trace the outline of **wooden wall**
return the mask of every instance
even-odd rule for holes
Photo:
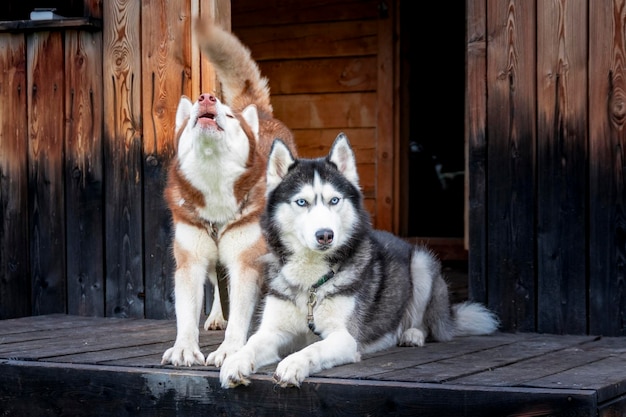
[[[215,90],[215,78],[210,68],[204,64],[191,36],[191,17],[212,15],[230,22],[230,1],[199,2],[194,0],[154,3],[147,7],[133,0],[113,0],[104,2],[85,1],[87,19],[79,22],[56,22],[47,28],[41,22],[33,27],[27,22],[7,22],[0,33],[0,202],[0,318],[56,313],[102,316],[173,318],[171,235],[170,219],[162,195],[166,167],[175,150],[173,134],[174,115],[181,94],[193,96],[204,90]],[[99,25],[91,25],[92,19],[101,19]]]
[[[579,334],[626,335],[626,287],[624,261],[626,256],[624,165],[624,125],[626,37],[626,12],[622,1],[605,0],[543,1],[516,1],[483,0],[468,1],[466,130],[469,149],[470,211],[469,283],[471,297],[485,301],[501,315],[504,330]]]
[[[232,13],[232,30],[248,44],[270,82],[276,114],[293,128],[303,157],[323,155],[338,132],[345,131],[356,146],[364,192],[378,228],[397,229],[398,159],[398,97],[395,17],[403,3],[366,0],[237,2],[186,0],[154,3],[129,0],[87,1],[89,17],[102,18],[102,24],[31,30],[0,29],[0,318],[52,313],[130,317],[171,318],[173,313],[169,215],[162,199],[165,170],[175,150],[172,133],[173,117],[180,95],[219,90],[211,70],[194,45],[190,27],[193,15],[213,14],[228,24]],[[501,316],[503,330],[579,334],[626,335],[626,194],[624,186],[626,11],[619,0],[562,0],[467,0],[466,132],[468,177],[469,297],[485,302]],[[429,123],[424,132],[442,127]]]
[[[249,47],[263,74],[269,78],[275,115],[293,129],[300,154],[303,158],[325,156],[339,131],[345,132],[355,149],[361,185],[365,195],[365,203],[377,228],[397,230],[397,206],[394,202],[395,151],[397,122],[394,110],[396,71],[394,64],[394,2],[387,2],[384,8],[379,0],[350,0],[274,1],[237,0],[232,3],[232,30]]]
[[[97,316],[173,318],[173,259],[170,252],[171,226],[163,195],[166,168],[176,149],[173,133],[175,112],[181,94],[194,98],[201,92],[220,90],[212,70],[195,45],[191,32],[192,16],[213,16],[230,28],[232,2],[188,0],[157,2],[127,0],[87,1],[84,20],[50,24],[23,22],[0,23],[0,152],[0,318],[56,313]],[[392,229],[394,220],[393,202],[394,148],[392,37],[393,8],[380,10],[378,1],[366,0],[313,1],[309,3],[234,1],[238,36],[252,49],[264,75],[269,78],[276,114],[294,129],[302,156],[323,156],[340,130],[347,133],[355,148],[367,204],[378,227]]]

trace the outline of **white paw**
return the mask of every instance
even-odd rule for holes
[[[217,350],[213,352],[208,355],[206,361],[206,365],[213,365],[217,367],[221,367],[227,357],[234,354],[236,352],[243,346],[243,344],[224,341]]]
[[[282,387],[287,387],[292,386],[299,387],[301,383],[309,374],[309,362],[306,355],[299,355],[297,352],[283,359],[278,365],[275,372],[273,378],[276,383]]]
[[[199,348],[198,344],[192,345],[176,345],[176,344],[163,353],[161,364],[166,364],[170,363],[175,366],[181,366],[204,365],[204,357]]]
[[[249,385],[250,381],[248,377],[255,371],[254,359],[248,354],[240,350],[240,351],[231,356],[227,357],[223,363],[220,372],[220,376],[221,386],[224,388],[232,388],[241,385]]]
[[[426,338],[426,335],[420,330],[416,328],[408,328],[402,335],[398,343],[398,346],[424,346]]]
[[[211,313],[208,317],[204,324],[204,330],[225,330],[227,325],[227,320],[225,320],[222,314],[215,314],[215,315]]]

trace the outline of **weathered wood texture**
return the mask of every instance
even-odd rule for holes
[[[104,194],[105,208],[105,244],[106,256],[105,265],[106,277],[105,314],[122,317],[143,317],[143,291],[142,232],[143,228],[141,198],[143,177],[141,172],[142,106],[141,86],[144,81],[141,76],[142,51],[141,46],[141,3],[122,1],[111,1],[103,4],[103,62],[104,104],[105,108],[104,129],[105,190]]]
[[[622,1],[591,2],[585,1],[486,1],[468,2],[466,131],[468,144],[470,244],[469,265],[470,296],[488,303],[502,317],[504,329],[572,334],[590,333],[618,336],[626,334],[626,296],[623,265],[626,252],[624,233],[623,114],[626,44],[623,30],[626,19]]]
[[[395,130],[397,123],[394,119],[394,73],[394,2],[387,3],[387,9],[382,8],[379,1],[333,1],[317,0],[304,3],[299,1],[273,1],[260,3],[252,0],[233,1],[232,30],[249,47],[263,74],[268,77],[276,116],[293,129],[300,154],[304,157],[318,157],[327,154],[332,142],[339,132],[345,132],[356,151],[360,181],[366,199],[365,203],[377,228],[397,230],[397,209],[394,205],[394,160]]]
[[[29,140],[27,123],[26,38],[22,35],[4,33],[0,35],[0,69],[0,102],[3,108],[0,112],[0,318],[30,315],[32,311],[31,306],[31,290],[29,256],[28,175],[28,146]]]
[[[64,46],[61,32],[37,32],[27,37],[27,92],[28,108],[27,112],[29,144],[28,161],[28,181],[30,260],[32,295],[32,314],[40,314],[65,312],[66,298],[66,240],[64,147],[65,129]]]
[[[624,112],[626,96],[626,11],[622,2],[604,0],[593,4],[594,8],[589,8],[589,70],[588,103],[589,125],[589,232],[589,331],[598,333],[626,335],[626,270],[624,266],[626,259],[626,192],[624,175],[626,136]]]
[[[173,130],[174,115],[181,94],[193,96],[204,90],[214,90],[215,78],[205,63],[201,65],[200,54],[191,37],[191,17],[210,14],[222,21],[230,20],[229,1],[200,2],[189,0],[142,7],[140,2],[122,0],[102,2],[84,1],[84,20],[98,23],[77,28],[73,20],[29,28],[18,34],[0,33],[0,43],[2,111],[0,115],[0,283],[0,318],[53,313],[67,313],[94,316],[173,318],[171,235],[169,214],[163,200],[165,169],[175,150]]]
[[[66,40],[65,55],[65,112],[67,116],[65,135],[65,180],[67,231],[67,312],[71,314],[90,315],[104,315],[104,237],[103,230],[104,212],[102,203],[103,187],[102,127],[104,114],[102,84],[102,37],[100,33],[81,31],[68,31],[65,35]]]
[[[536,236],[534,227],[535,217],[535,176],[536,116],[535,77],[536,9],[534,1],[511,2],[492,1],[487,6],[487,27],[490,37],[487,47],[487,70],[488,88],[487,115],[489,122],[487,127],[488,145],[487,150],[488,170],[499,175],[487,175],[487,264],[489,275],[499,277],[488,281],[489,305],[497,311],[510,329],[529,330],[534,328],[536,320],[536,269],[534,261]]]
[[[587,247],[586,225],[585,220],[587,204],[585,194],[587,175],[585,168],[587,149],[587,96],[578,92],[587,91],[587,61],[588,55],[586,25],[579,25],[579,21],[587,21],[587,4],[581,1],[569,2],[547,2],[537,1],[537,117],[537,232],[537,320],[536,331],[552,333],[583,334],[587,331],[586,314],[586,280],[587,260],[584,255]]]
[[[491,336],[458,338],[446,343],[428,343],[422,348],[397,347],[364,356],[360,362],[327,369],[307,378],[300,388],[277,388],[271,379],[275,364],[262,368],[252,377],[250,386],[226,390],[220,388],[217,368],[200,366],[181,368],[160,365],[161,355],[176,337],[173,320],[143,320],[52,315],[0,321],[0,409],[5,416],[42,415],[200,416],[213,415],[264,416],[322,416],[339,414],[347,416],[531,416],[589,416],[612,417],[626,414],[626,376],[623,371],[626,354],[626,341],[622,338],[552,335],[529,333],[497,333]],[[200,344],[204,354],[214,350],[223,339],[223,331],[200,330]]]

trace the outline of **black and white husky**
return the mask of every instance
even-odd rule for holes
[[[428,249],[414,246],[387,232],[373,230],[362,200],[354,153],[344,133],[338,135],[327,157],[315,159],[296,159],[279,139],[274,141],[267,166],[267,205],[261,220],[261,226],[271,252],[268,269],[268,290],[260,326],[241,350],[226,358],[220,370],[221,385],[225,388],[249,384],[249,377],[258,368],[279,361],[273,377],[280,386],[298,386],[309,375],[334,366],[359,361],[361,355],[394,346],[423,346],[428,336],[437,341],[448,341],[457,336],[490,334],[499,326],[497,317],[481,304],[472,302],[450,305],[447,285],[442,276],[440,263]]]

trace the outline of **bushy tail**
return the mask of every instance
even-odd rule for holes
[[[222,85],[223,101],[234,110],[238,112],[242,110],[249,104],[255,104],[260,112],[272,115],[273,111],[270,100],[270,93],[267,79],[261,76],[260,70],[256,62],[252,59],[250,51],[236,36],[215,24],[211,18],[203,21],[196,20],[193,25],[200,47],[214,67],[218,78]]]
[[[497,316],[483,305],[478,303],[466,301],[452,306],[453,318],[455,326],[455,334],[459,336],[480,335],[490,334],[496,331],[500,324]]]

